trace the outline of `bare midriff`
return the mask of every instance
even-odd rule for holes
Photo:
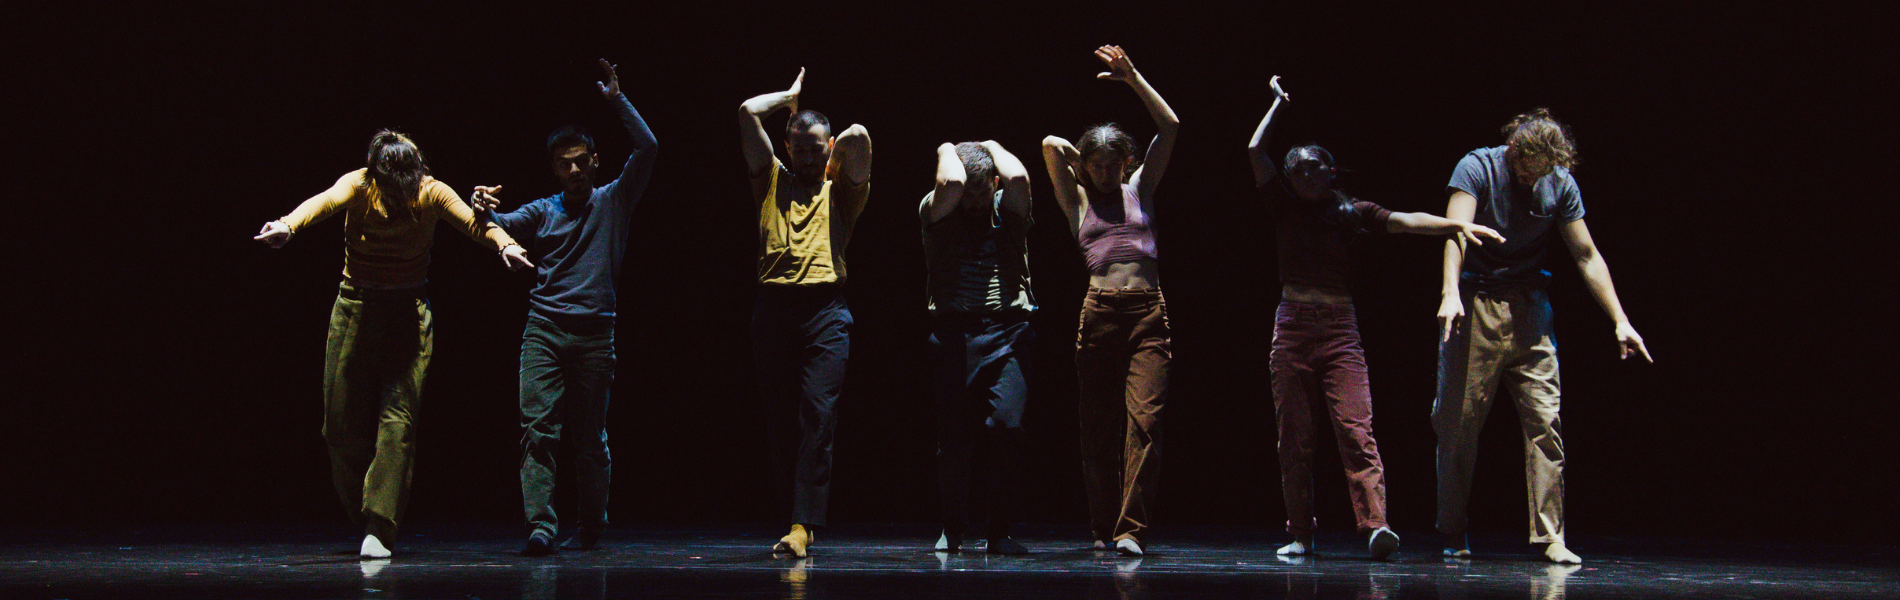
[[[1094,288],[1111,290],[1124,289],[1153,289],[1159,287],[1158,264],[1152,260],[1139,260],[1135,261],[1111,263],[1103,267],[1100,273],[1091,274],[1089,285]]]
[[[1292,302],[1315,304],[1352,304],[1352,298],[1349,292],[1343,290],[1298,284],[1283,284],[1281,295],[1282,300]]]

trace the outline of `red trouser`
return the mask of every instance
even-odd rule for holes
[[[1278,309],[1270,361],[1279,439],[1278,446],[1284,498],[1288,513],[1287,531],[1299,536],[1314,532],[1312,460],[1316,401],[1322,396],[1331,418],[1348,482],[1358,529],[1361,533],[1385,526],[1385,487],[1382,464],[1372,432],[1372,410],[1367,369],[1352,304],[1281,303]]]
[[[1158,471],[1161,411],[1165,402],[1171,349],[1166,306],[1160,290],[1107,290],[1090,288],[1083,302],[1076,358],[1079,380],[1080,427],[1084,478],[1093,535],[1100,541],[1139,540],[1151,524]]]

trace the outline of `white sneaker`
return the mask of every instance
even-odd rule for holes
[[[362,543],[360,550],[360,557],[365,558],[378,559],[390,557],[392,553],[382,543],[375,535],[366,535]]]
[[[1125,538],[1116,542],[1115,549],[1118,553],[1124,556],[1144,556],[1143,548],[1132,538]]]
[[[1274,551],[1277,556],[1307,556],[1312,550],[1308,546],[1300,541],[1297,540]]]

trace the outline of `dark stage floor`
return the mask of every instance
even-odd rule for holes
[[[1363,558],[1363,543],[1342,536],[1319,539],[1322,555],[1290,563],[1271,555],[1281,536],[1208,530],[1178,531],[1156,540],[1149,556],[1137,560],[1090,552],[1066,529],[1033,529],[1019,538],[1037,552],[1025,558],[991,557],[976,551],[952,556],[927,551],[936,533],[926,526],[848,526],[826,531],[809,560],[776,559],[766,552],[777,528],[675,528],[614,531],[602,550],[537,559],[518,556],[519,542],[507,527],[413,527],[392,559],[359,562],[346,530],[250,526],[204,532],[175,527],[73,535],[13,531],[0,541],[0,598],[447,598],[458,599],[735,598],[1530,598],[1900,598],[1900,549],[1893,547],[1828,547],[1617,538],[1573,539],[1588,562],[1578,568],[1543,564],[1514,538],[1474,539],[1478,560],[1442,560],[1429,532],[1411,532],[1394,560],[1378,563]]]

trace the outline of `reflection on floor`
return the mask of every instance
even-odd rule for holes
[[[1506,538],[1474,540],[1475,560],[1442,559],[1427,532],[1402,532],[1409,544],[1388,562],[1365,559],[1363,542],[1343,536],[1319,538],[1317,556],[1291,559],[1272,555],[1281,537],[1266,532],[1180,531],[1152,540],[1147,557],[1129,558],[1088,550],[1076,533],[1060,527],[1033,530],[1018,538],[1036,552],[1026,557],[988,556],[976,546],[957,555],[929,551],[936,532],[922,526],[846,526],[827,531],[808,559],[774,558],[767,550],[779,532],[774,527],[614,530],[599,550],[532,559],[517,554],[521,542],[507,526],[415,527],[401,539],[392,559],[359,560],[347,530],[313,534],[308,528],[256,527],[225,529],[209,538],[176,528],[100,532],[80,536],[13,532],[0,541],[0,598],[197,598],[201,597],[567,599],[650,597],[823,599],[828,598],[1467,598],[1480,599],[1798,597],[1841,599],[1900,597],[1900,547],[1813,547],[1736,543],[1709,545],[1686,540],[1572,539],[1588,562],[1578,567],[1542,563],[1529,546]]]

